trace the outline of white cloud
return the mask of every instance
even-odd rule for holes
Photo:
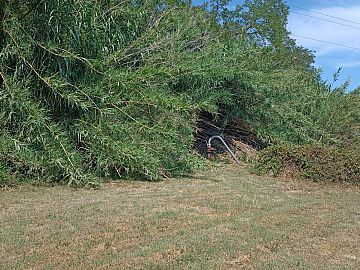
[[[353,47],[360,48],[360,24],[353,24],[349,22],[339,20],[310,12],[293,9],[294,11],[313,16],[322,18],[327,20],[336,21],[342,24],[348,24],[358,28],[352,28],[345,26],[331,23],[331,22],[316,19],[294,13],[290,13],[288,26],[288,30],[293,34],[316,39]],[[334,53],[354,54],[355,59],[360,57],[360,52],[349,48],[346,48],[313,40],[296,37],[294,36],[298,44],[310,49],[315,50],[317,56],[328,55]],[[319,9],[313,9],[313,11],[326,14],[353,21],[360,22],[360,6],[344,7],[334,7]],[[353,61],[352,66],[360,66],[360,61]]]

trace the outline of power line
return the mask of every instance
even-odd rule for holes
[[[321,40],[309,37],[293,34],[291,34],[292,36],[302,38],[311,40],[320,42],[329,44],[343,47],[351,49],[360,51],[360,48],[346,45],[332,42],[328,41]]]
[[[331,23],[340,25],[356,29],[359,29],[360,31],[360,27],[355,26],[351,25],[338,22],[322,18],[306,14],[300,13],[301,12],[292,11],[292,13],[298,14],[304,16],[311,17],[309,18],[314,18],[320,20],[326,21]]]
[[[307,11],[312,13],[321,15],[325,16],[339,20],[355,24],[360,25],[360,22],[353,21],[338,17],[323,13],[311,10],[296,6],[290,5],[289,6],[291,7],[302,10]]]

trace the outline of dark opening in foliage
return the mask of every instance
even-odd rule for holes
[[[215,135],[218,135],[222,137],[228,145],[240,152],[251,148],[255,151],[260,150],[266,147],[266,143],[261,140],[256,132],[251,127],[251,126],[240,119],[230,119],[220,112],[218,115],[214,116],[213,114],[206,112],[201,112],[197,117],[195,133],[195,149],[205,157],[207,153],[207,143],[210,138]],[[216,140],[212,143],[219,153],[225,152],[225,147]]]

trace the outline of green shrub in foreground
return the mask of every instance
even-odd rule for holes
[[[354,150],[335,148],[335,147],[311,145],[298,146],[276,145],[264,149],[260,154],[259,159],[255,162],[254,167],[255,171],[262,174],[271,173],[276,176],[283,174],[289,174],[298,176],[316,181],[349,182],[360,184],[360,153]]]

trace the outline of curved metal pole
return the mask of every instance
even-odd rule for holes
[[[219,139],[223,144],[226,148],[232,157],[236,162],[238,164],[240,164],[239,160],[237,159],[235,155],[231,150],[224,140],[221,136],[215,135],[217,136],[213,136],[209,138],[207,145],[209,147],[211,147],[211,141],[214,139]]]

